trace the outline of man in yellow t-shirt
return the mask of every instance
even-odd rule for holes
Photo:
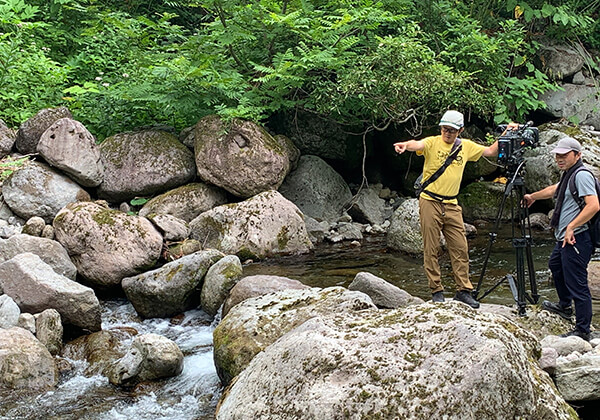
[[[468,249],[461,209],[456,200],[467,161],[476,161],[482,156],[490,157],[498,155],[498,141],[487,147],[469,140],[461,139],[461,149],[456,157],[439,178],[426,187],[419,197],[420,223],[424,246],[424,266],[434,302],[444,302],[444,296],[438,257],[440,249],[440,231],[444,234],[451,261],[454,278],[457,286],[457,292],[454,299],[465,303],[476,309],[480,304],[470,295],[473,288],[469,278],[469,262]],[[400,154],[406,151],[414,151],[425,157],[423,172],[423,181],[425,181],[442,166],[450,153],[455,142],[464,129],[464,118],[462,113],[451,109],[445,113],[440,121],[441,135],[428,137],[422,140],[411,140],[394,144],[395,151]],[[515,128],[519,124],[510,124],[509,129]]]

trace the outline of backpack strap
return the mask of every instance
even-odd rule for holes
[[[435,171],[428,179],[423,182],[416,192],[417,198],[422,192],[427,194],[436,200],[440,201],[453,199],[457,196],[445,196],[431,192],[426,190],[427,187],[441,176],[451,163],[455,160],[462,149],[462,142],[460,138],[457,138],[455,141],[449,154],[442,166]]]
[[[576,176],[579,172],[583,170],[589,172],[594,177],[596,188],[596,193],[600,199],[600,187],[599,183],[597,179],[591,171],[588,168],[582,167],[575,170],[568,181],[569,192],[570,191],[574,199],[580,208],[582,210],[585,206],[585,202],[584,198],[580,197],[576,186],[575,181]]]

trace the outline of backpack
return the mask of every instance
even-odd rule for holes
[[[600,210],[586,223],[588,223],[592,244],[596,248],[600,248]],[[570,191],[581,210],[585,207],[585,202],[584,198],[579,196],[575,183],[575,177],[578,172],[582,170],[588,171],[593,174],[590,170],[584,167],[581,167],[574,172],[570,178],[568,182],[569,191]],[[600,198],[600,183],[598,179],[594,176],[596,191],[596,195]]]
[[[428,186],[440,177],[450,164],[455,160],[462,149],[462,141],[460,138],[456,138],[450,152],[442,166],[435,171],[428,179],[423,182],[422,179],[423,175],[421,173],[414,184],[415,194],[417,199],[423,191],[425,193],[439,201],[456,198],[456,196],[452,196],[454,197],[440,195],[426,190],[427,186]]]

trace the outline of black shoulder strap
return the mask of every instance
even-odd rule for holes
[[[456,198],[454,197],[449,197],[436,194],[429,191],[425,191],[426,187],[428,186],[440,177],[451,163],[455,160],[462,149],[462,142],[460,138],[457,138],[455,141],[449,154],[442,166],[426,180],[422,183],[419,191],[417,191],[417,197],[421,192],[425,192],[433,198],[438,200],[449,199]]]
[[[575,181],[576,176],[581,170],[586,171],[590,173],[594,178],[596,186],[596,192],[600,199],[600,186],[598,181],[594,174],[587,168],[583,167],[579,167],[581,168],[576,169],[571,176],[568,181],[568,186],[571,193],[574,199],[580,208],[582,210],[585,206],[585,200],[581,197],[579,195]]]

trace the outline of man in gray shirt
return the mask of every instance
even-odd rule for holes
[[[581,143],[570,137],[565,137],[558,142],[556,147],[552,150],[559,168],[563,173],[560,182],[533,193],[524,195],[524,202],[530,207],[536,200],[556,198],[555,210],[551,222],[557,242],[550,257],[549,264],[559,299],[558,303],[547,301],[542,302],[542,308],[570,320],[573,310],[571,304],[575,304],[576,323],[575,329],[561,336],[577,336],[589,341],[592,312],[591,296],[587,280],[587,267],[594,249],[590,236],[587,223],[600,209],[594,176],[588,170],[584,170],[581,158]],[[583,198],[585,205],[581,209],[569,189],[569,179],[575,175],[575,186],[579,196]]]

